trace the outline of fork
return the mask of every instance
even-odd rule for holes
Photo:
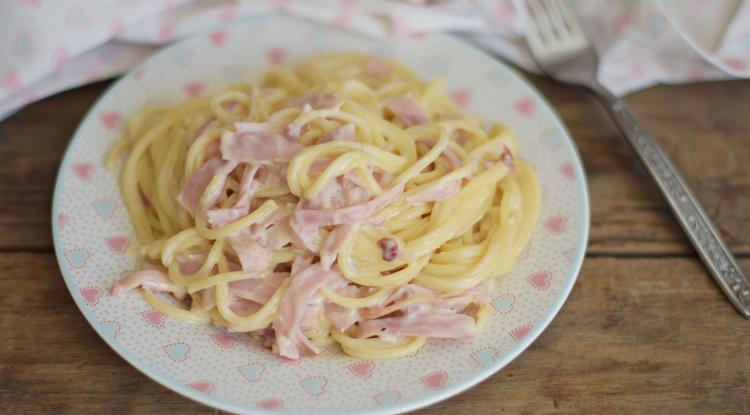
[[[559,81],[588,87],[596,95],[657,185],[676,218],[713,277],[735,307],[743,317],[750,319],[750,284],[731,252],[723,241],[710,219],[676,168],[653,138],[646,132],[623,102],[597,81],[598,57],[565,0],[527,0],[528,17],[526,27],[526,41],[536,63],[545,74]]]

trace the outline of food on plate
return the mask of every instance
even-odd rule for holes
[[[141,269],[113,283],[113,295],[140,287],[152,308],[199,323],[213,323],[234,332],[246,332],[283,357],[294,359],[336,342],[346,354],[365,359],[390,358],[412,354],[430,338],[474,338],[485,319],[495,278],[509,272],[531,235],[540,212],[540,191],[534,171],[519,156],[514,133],[506,126],[463,115],[450,100],[440,79],[426,84],[405,67],[393,61],[366,55],[339,54],[314,57],[295,67],[272,69],[255,83],[234,85],[211,97],[193,99],[170,106],[146,108],[129,119],[127,135],[113,149],[107,163],[114,165],[123,159],[122,190],[144,261]]]

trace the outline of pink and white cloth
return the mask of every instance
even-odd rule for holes
[[[0,7],[0,120],[29,103],[60,91],[121,74],[145,59],[161,46],[203,31],[216,30],[237,20],[274,13],[282,13],[320,22],[376,38],[407,36],[437,31],[454,33],[524,68],[536,70],[524,46],[523,33],[526,17],[523,0],[204,0],[84,0],[70,1],[36,0],[5,0]],[[599,81],[619,95],[660,83],[679,83],[750,76],[750,0],[577,0],[571,2],[600,55]],[[222,44],[221,31],[217,31],[212,41]]]

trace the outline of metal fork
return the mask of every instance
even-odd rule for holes
[[[597,80],[598,57],[565,0],[527,0],[528,16],[526,28],[526,40],[534,59],[545,74],[560,81],[585,86],[595,93],[659,188],[678,221],[715,280],[738,311],[746,318],[750,318],[750,284],[731,252],[722,240],[710,219],[676,168],[657,143],[641,126],[623,102],[604,87]]]

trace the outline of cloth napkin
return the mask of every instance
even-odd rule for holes
[[[0,120],[30,103],[63,90],[119,75],[145,59],[161,46],[203,31],[213,30],[220,43],[221,28],[241,19],[273,13],[280,13],[321,22],[338,28],[378,38],[418,35],[430,32],[452,32],[498,56],[529,70],[537,70],[524,44],[523,35],[527,17],[522,0],[118,0],[0,0]],[[659,83],[679,83],[750,76],[750,0],[573,0],[571,4],[600,56],[599,80],[615,94],[620,95]]]

